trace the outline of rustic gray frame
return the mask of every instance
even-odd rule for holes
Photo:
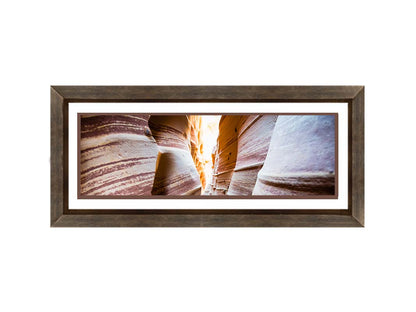
[[[364,227],[364,86],[359,86],[51,86],[51,227],[58,227]],[[348,102],[348,142],[349,164],[348,210],[198,210],[68,210],[68,102],[231,102]]]

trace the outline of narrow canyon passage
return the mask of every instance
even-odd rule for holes
[[[269,195],[274,196],[331,195],[335,194],[335,116],[330,114],[324,115],[280,115],[276,114],[254,115],[193,115],[173,114],[159,115],[129,114],[84,114],[81,118],[80,161],[80,192],[82,196],[95,195],[139,196],[158,195],[199,195],[234,196]]]

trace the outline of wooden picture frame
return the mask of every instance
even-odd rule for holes
[[[364,227],[364,86],[359,86],[51,86],[51,227],[58,227]],[[240,102],[249,103],[254,102],[325,103],[348,102],[348,209],[338,210],[312,209],[304,210],[274,209],[224,210],[181,210],[131,210],[109,209],[105,210],[69,209],[68,204],[68,105],[77,102],[99,102],[103,103],[128,102],[203,102],[208,104],[216,102]]]

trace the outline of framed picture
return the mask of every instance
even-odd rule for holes
[[[51,226],[56,227],[364,227],[364,86],[51,86]]]

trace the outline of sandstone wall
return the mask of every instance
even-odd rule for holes
[[[187,135],[192,158],[200,177],[201,185],[202,183],[202,188],[206,188],[205,165],[205,161],[203,157],[203,150],[204,146],[201,138],[202,136],[202,120],[201,116],[193,115],[188,115],[189,131]]]
[[[220,120],[219,125],[219,135],[217,141],[217,147],[214,162],[214,170],[211,183],[213,187],[209,189],[209,194],[218,195],[222,195],[227,194],[228,190],[236,163],[238,147],[238,129],[241,116],[233,115],[223,115]]]
[[[335,190],[335,127],[334,116],[330,115],[306,115],[290,116],[284,115],[278,117],[269,149],[264,165],[259,173],[255,187],[253,191],[253,195],[317,195],[334,194]]]
[[[203,157],[203,143],[201,139],[201,116],[191,115],[98,114],[82,116],[80,148],[80,195],[200,195],[206,183],[204,169],[206,161]],[[213,175],[205,190],[205,195],[324,195],[335,194],[335,124],[333,115],[223,115],[219,123],[219,135],[213,153]]]
[[[131,195],[135,196],[146,195],[195,195],[201,193],[201,182],[205,183],[204,165],[201,152],[203,147],[200,141],[200,132],[201,120],[199,116],[190,116],[127,114],[82,115],[81,126],[80,151],[80,195]]]
[[[201,183],[200,176],[197,170],[191,153],[192,147],[196,142],[195,132],[192,128],[198,126],[190,124],[190,117],[183,115],[152,115],[149,120],[149,126],[156,141],[159,149],[155,171],[155,177],[152,192],[153,195],[194,195],[201,194]],[[190,143],[193,136],[194,143]]]
[[[213,178],[205,193],[207,195],[251,195],[257,178],[257,173],[261,168],[266,157],[271,137],[277,117],[276,115],[223,115],[220,121],[219,128],[219,137],[217,141],[217,148],[213,151],[214,167]]]
[[[216,149],[213,156],[215,160],[213,178],[205,193],[207,195],[217,195],[221,194],[234,195],[295,195],[299,196],[314,195],[333,195],[335,191],[335,128],[334,115],[254,115],[244,116],[228,115],[221,118],[219,136]]]
[[[278,115],[249,115],[240,117],[237,134],[237,149],[238,147],[237,159],[230,184],[227,194],[230,195],[251,195],[257,179],[257,174],[262,167],[267,155],[271,138],[276,121]]]
[[[152,136],[148,127],[149,115],[132,114],[120,115],[112,115],[100,114],[83,116],[81,122],[80,159],[80,195],[150,195],[153,185],[158,148],[156,143]]]

